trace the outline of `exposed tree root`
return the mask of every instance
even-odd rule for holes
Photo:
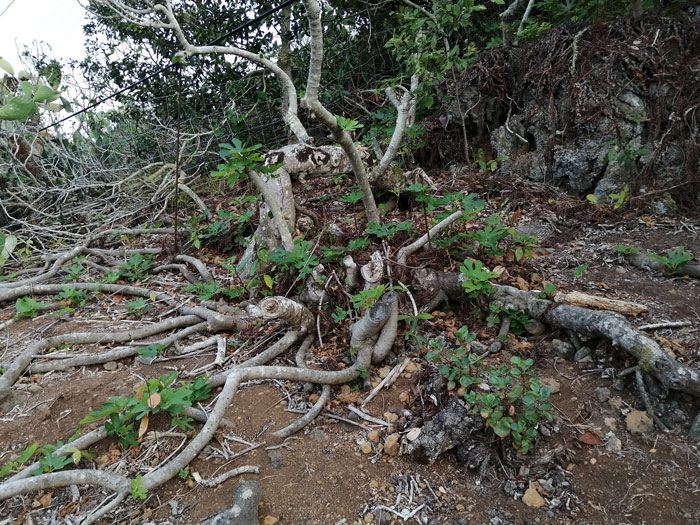
[[[67,287],[71,287],[77,290],[82,290],[107,293],[117,293],[125,295],[148,298],[154,297],[156,301],[161,301],[169,305],[174,305],[174,301],[169,295],[142,287],[116,284],[98,283],[72,283],[68,284],[25,284],[20,287],[4,288],[0,287],[0,302],[4,302],[14,300],[18,298],[30,295],[44,295],[61,293]]]
[[[34,356],[42,353],[48,349],[63,344],[117,343],[132,341],[149,337],[170,329],[192,324],[200,320],[194,316],[175,318],[137,329],[100,333],[94,332],[63,334],[40,340],[30,345],[13,360],[11,364],[0,378],[0,400],[5,399],[10,393],[11,387],[28,367]]]
[[[700,371],[680,363],[671,357],[653,340],[638,330],[623,316],[613,312],[592,310],[567,304],[559,304],[550,300],[541,298],[537,292],[520,290],[510,286],[494,285],[495,291],[490,297],[491,303],[503,308],[525,311],[532,318],[556,328],[591,337],[601,337],[611,341],[616,346],[620,347],[636,358],[638,371],[656,378],[664,388],[688,393],[700,397]],[[416,279],[421,287],[435,292],[442,290],[451,298],[462,299],[466,298],[461,286],[463,276],[455,272],[440,272],[429,270],[416,271]]]
[[[313,317],[305,306],[283,297],[268,298],[252,309],[266,319],[284,319],[292,328],[277,343],[253,358],[211,378],[209,382],[212,387],[224,385],[209,416],[194,410],[187,411],[190,415],[205,421],[199,433],[176,455],[159,467],[143,476],[141,483],[142,489],[153,490],[174,477],[196,457],[207,444],[224,420],[223,416],[242,382],[257,379],[282,379],[321,384],[323,389],[319,400],[309,412],[287,427],[275,433],[275,437],[285,437],[301,429],[320,413],[330,397],[330,385],[344,383],[355,379],[370,366],[374,356],[386,355],[396,336],[397,294],[390,291],[353,326],[351,344],[357,351],[356,363],[345,370],[330,372],[301,367],[269,366],[265,364],[290,348],[302,333],[309,331],[313,324]],[[143,328],[124,332],[68,334],[45,339],[32,345],[15,359],[8,370],[0,379],[0,399],[7,394],[18,377],[28,366],[33,355],[59,343],[123,342],[150,336],[171,328],[190,325],[185,330],[203,325],[200,319],[207,319],[208,328],[225,326],[230,330],[240,319],[218,313],[203,307],[182,307],[182,313],[189,309],[189,315],[172,319]],[[71,485],[90,484],[108,488],[116,493],[115,498],[91,514],[87,521],[92,523],[118,506],[132,489],[131,479],[109,472],[93,470],[77,470],[46,474],[29,478],[27,469],[0,485],[0,500],[35,490],[55,488]],[[107,435],[105,427],[101,427],[57,450],[56,454],[66,454],[69,447],[86,448]],[[303,356],[313,340],[309,334],[297,354],[303,363]],[[221,317],[229,318],[220,325]],[[28,285],[25,289],[40,288]]]

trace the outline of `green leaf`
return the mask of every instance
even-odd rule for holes
[[[593,203],[593,204],[597,204],[598,202],[598,200],[596,196],[592,194],[588,194],[587,196],[586,194],[586,200]]]
[[[27,95],[22,95],[8,98],[4,106],[0,107],[0,120],[19,121],[23,121],[27,119],[36,111],[37,107],[33,99]]]
[[[36,91],[34,95],[34,101],[39,103],[44,102],[53,102],[61,96],[48,86],[40,86]]]
[[[68,112],[72,112],[72,106],[68,99],[64,98],[63,96],[59,97],[64,110]]]
[[[47,306],[49,306],[49,303],[38,302],[29,297],[23,297],[16,300],[15,306],[17,311],[17,317],[34,317],[38,315],[38,311]]]
[[[510,434],[513,421],[510,417],[503,417],[498,420],[495,425],[492,425],[493,430],[499,437],[504,438]]]
[[[0,270],[2,268],[14,250],[17,244],[17,237],[13,235],[4,235],[0,232]]]
[[[270,289],[272,289],[274,285],[274,282],[271,276],[267,274],[266,273],[263,277],[264,282],[266,286]]]
[[[22,81],[20,84],[20,88],[25,95],[30,96],[31,96],[34,90],[35,85],[27,81]],[[23,76],[20,72],[20,77]]]
[[[14,77],[14,73],[15,75],[14,69],[11,64],[4,59],[0,57],[0,69],[2,69]]]

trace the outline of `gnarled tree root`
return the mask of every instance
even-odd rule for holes
[[[328,385],[344,383],[355,379],[370,366],[375,351],[391,345],[396,334],[394,323],[387,323],[396,317],[397,293],[389,292],[352,327],[352,346],[357,349],[357,359],[354,365],[345,370],[332,372],[285,366],[251,366],[250,361],[211,378],[209,382],[212,387],[224,385],[216,402],[201,430],[181,451],[166,463],[142,477],[140,487],[146,490],[153,490],[173,478],[197,456],[210,440],[222,422],[225,411],[232,401],[241,383],[256,379],[277,379],[316,383],[324,385],[323,403],[317,403],[311,413],[324,406],[330,389]],[[116,492],[117,496],[109,503],[91,514],[87,521],[92,523],[118,506],[131,490],[132,484],[130,479],[106,471],[80,470],[44,474],[31,478],[25,477],[27,470],[0,485],[0,500],[35,490],[62,487],[70,485],[90,484],[106,487]],[[265,360],[269,360],[288,348],[298,337],[299,331],[304,332],[305,315],[297,315],[297,308],[292,308],[293,315],[288,318],[296,323],[273,352],[263,352]],[[71,447],[86,447],[107,434],[102,427],[70,443]],[[287,434],[297,430],[310,421],[312,417],[305,416],[280,432]],[[304,345],[310,345],[311,337],[307,337]],[[58,454],[68,451],[59,449]],[[96,334],[89,334],[88,340]]]
[[[510,286],[494,285],[495,291],[490,297],[492,304],[504,308],[524,311],[531,317],[550,326],[588,336],[606,338],[636,358],[639,372],[653,376],[667,389],[685,392],[700,397],[700,371],[680,363],[671,357],[653,340],[637,329],[623,316],[617,313],[606,311],[597,311],[567,304],[560,304],[540,297],[537,291],[523,291]],[[436,292],[442,290],[452,299],[462,300],[466,298],[461,286],[462,276],[455,272],[440,272],[429,270],[420,270],[415,277],[419,287]]]

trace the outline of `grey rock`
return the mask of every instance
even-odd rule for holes
[[[475,353],[479,355],[482,355],[488,352],[488,347],[485,345],[477,341],[474,341],[470,343],[470,349]]]
[[[233,503],[232,507],[221,512],[203,521],[201,525],[257,525],[258,521],[258,506],[261,496],[261,487],[259,483],[255,481],[247,481],[238,485],[234,493]]]
[[[449,400],[433,418],[423,426],[421,433],[415,441],[406,443],[406,452],[412,455],[415,460],[425,463],[432,463],[442,453],[466,442],[470,437],[473,431],[483,428],[483,422],[479,419],[474,418],[471,414],[456,397],[450,396]]]
[[[108,371],[113,371],[117,369],[117,363],[114,361],[110,361],[108,362],[103,364],[103,368]]]
[[[327,434],[322,430],[318,428],[316,428],[309,433],[309,436],[313,441],[318,442],[325,442],[329,440],[329,438]]]
[[[546,479],[539,479],[538,482],[541,488],[549,494],[553,493],[555,489],[554,488],[551,481]]]
[[[688,436],[691,442],[700,442],[700,413],[698,413],[693,422],[689,431]]]
[[[571,361],[574,357],[575,351],[574,347],[570,343],[566,342],[556,339],[554,339],[551,344],[552,346],[552,353],[554,356],[563,358]]]
[[[606,402],[611,396],[611,392],[609,388],[603,387],[597,387],[594,391],[595,394],[598,400],[602,403]]]
[[[588,140],[578,144],[572,144],[568,147],[557,146],[553,148],[553,164],[552,171],[554,175],[554,183],[563,187],[572,194],[582,196],[591,191],[594,187],[596,181],[604,171],[605,163],[604,158],[608,148],[602,146],[600,140]]]
[[[272,450],[268,450],[267,452],[272,468],[277,469],[282,468],[283,464],[282,455],[279,449],[274,449]]]
[[[574,357],[574,362],[582,362],[587,359],[590,361],[592,356],[592,349],[586,346],[582,346],[580,349],[575,352]]]
[[[546,326],[541,322],[534,319],[531,319],[524,324],[524,328],[529,334],[534,335],[542,335],[546,330]]]

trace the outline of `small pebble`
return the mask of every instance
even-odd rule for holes
[[[419,369],[419,365],[411,361],[409,362],[408,362],[405,368],[405,371],[411,373],[415,372]]]
[[[103,364],[103,368],[108,371],[113,371],[117,369],[117,363],[114,361],[110,361],[108,362]]]
[[[399,420],[399,416],[396,414],[392,412],[385,412],[383,415],[385,420],[389,423],[395,423]]]
[[[373,452],[373,448],[371,443],[367,441],[362,443],[361,448],[360,446],[361,450],[364,454],[369,454]]]
[[[372,442],[377,443],[380,441],[380,433],[376,430],[370,430],[367,435],[367,439]]]

